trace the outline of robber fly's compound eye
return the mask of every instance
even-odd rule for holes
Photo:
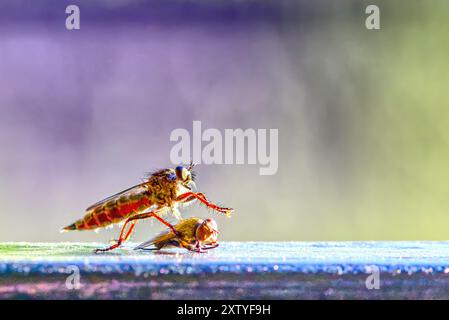
[[[179,167],[176,167],[175,171],[178,178],[178,179],[183,180],[182,174],[184,169],[185,168],[181,166],[177,166]]]
[[[171,173],[168,175],[168,179],[171,181],[173,181],[177,180],[177,175],[175,173]]]
[[[189,170],[184,167],[180,166],[179,166],[177,167],[176,168],[176,174],[179,180],[180,179],[182,181],[186,181],[190,179],[191,175],[189,171]]]

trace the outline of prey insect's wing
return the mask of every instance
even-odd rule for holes
[[[154,241],[153,240],[155,239],[151,239],[151,240],[146,241],[142,243],[141,244],[134,248],[134,250],[145,249],[150,249],[148,248],[154,245]]]
[[[130,195],[134,193],[135,194],[141,193],[145,191],[146,191],[145,184],[146,186],[146,181],[142,183],[138,184],[120,192],[106,198],[90,206],[85,211],[89,211],[97,207],[102,205],[107,202],[111,200],[120,198],[122,196]]]
[[[198,222],[203,220],[197,218],[190,218],[179,221],[174,227],[179,233],[179,238],[171,231],[166,231],[162,232],[158,235],[151,239],[142,243],[134,249],[144,249],[153,246],[159,249],[165,247],[173,246],[176,247],[183,247],[194,240],[195,231],[195,227]]]
[[[180,247],[180,245],[175,235],[171,232],[164,232],[149,240],[142,243],[133,249],[137,250],[141,249],[142,250],[149,249],[154,250],[158,250],[164,247],[172,246],[176,247]]]
[[[195,237],[196,227],[203,220],[198,218],[192,217],[194,218],[184,219],[177,223],[174,227],[178,233],[176,236],[172,231],[166,231],[161,233],[155,237],[139,245],[134,249],[144,249],[153,246],[158,249],[169,247],[173,247],[184,248],[189,249],[196,241]]]

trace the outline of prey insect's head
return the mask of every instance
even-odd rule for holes
[[[204,242],[215,243],[217,242],[218,234],[218,227],[215,221],[215,220],[208,218],[203,221],[197,228],[195,234],[196,239],[199,241]]]
[[[189,189],[191,189],[191,186],[195,187],[194,180],[195,175],[193,171],[192,170],[194,165],[192,163],[187,167],[181,166],[177,166],[175,169],[177,180],[182,184]]]

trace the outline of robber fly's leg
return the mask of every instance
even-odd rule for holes
[[[103,252],[112,250],[118,247],[122,244],[122,242],[127,240],[131,234],[132,230],[134,227],[138,219],[139,220],[148,218],[153,217],[157,219],[172,230],[174,234],[178,236],[178,233],[172,225],[161,218],[154,212],[156,211],[150,211],[152,212],[138,214],[127,219],[121,231],[120,236],[116,243],[109,247],[104,249],[96,249],[95,252]],[[125,233],[124,231],[128,223],[132,222],[132,224],[129,230]]]
[[[139,214],[135,216],[129,218],[129,221],[154,217],[166,226],[174,233],[176,237],[180,238],[181,236],[179,232],[174,228],[174,226],[156,214],[157,213],[153,211],[151,212]]]
[[[221,207],[209,202],[205,195],[203,193],[187,192],[177,197],[176,201],[184,202],[184,203],[192,201],[196,199],[197,199],[207,206],[207,207],[212,209],[218,212],[225,214],[229,216],[233,211],[233,209],[229,208]]]
[[[174,233],[176,237],[180,239],[181,238],[181,234],[174,228],[174,226],[154,213],[148,213],[151,214],[147,217],[153,217],[159,220],[159,221],[165,225]]]
[[[132,233],[133,230],[136,223],[136,221],[133,221],[131,224],[131,225],[126,233],[126,234],[123,238],[124,228],[122,228],[121,233],[119,238],[122,239],[122,242],[127,241]],[[114,240],[117,241],[119,240]]]
[[[135,220],[131,222],[131,225],[122,241],[127,241],[132,233],[133,230],[137,222],[136,220]]]
[[[129,238],[136,223],[136,221],[133,222],[126,233],[126,235],[125,232],[127,225],[130,221],[130,219],[127,219],[121,230],[119,238],[116,242],[116,243],[107,248],[103,249],[97,249],[93,252],[97,253],[100,252],[104,252],[112,250],[118,247],[125,241]]]

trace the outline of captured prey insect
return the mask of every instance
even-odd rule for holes
[[[230,217],[233,209],[218,206],[210,202],[203,193],[192,191],[194,173],[192,172],[193,164],[187,167],[179,166],[174,169],[163,169],[155,172],[147,177],[144,182],[134,186],[114,195],[94,204],[87,209],[84,217],[64,228],[63,231],[78,230],[89,230],[106,227],[106,226],[124,221],[125,222],[121,230],[119,238],[113,245],[103,249],[98,249],[94,252],[102,252],[112,250],[118,247],[129,238],[137,221],[141,219],[154,217],[169,228],[175,235],[177,232],[173,226],[160,216],[170,211],[178,220],[182,218],[178,209],[179,205],[188,204],[195,200],[198,200],[209,208],[226,215]]]
[[[177,232],[177,234],[171,231],[164,232],[154,238],[139,245],[134,249],[149,250],[159,250],[163,248],[172,247],[184,248],[190,251],[199,252],[205,252],[205,250],[212,249],[218,247],[217,239],[218,235],[218,228],[216,222],[212,219],[209,218],[204,220],[202,219],[193,217],[188,219],[181,220],[181,221],[173,227]]]

